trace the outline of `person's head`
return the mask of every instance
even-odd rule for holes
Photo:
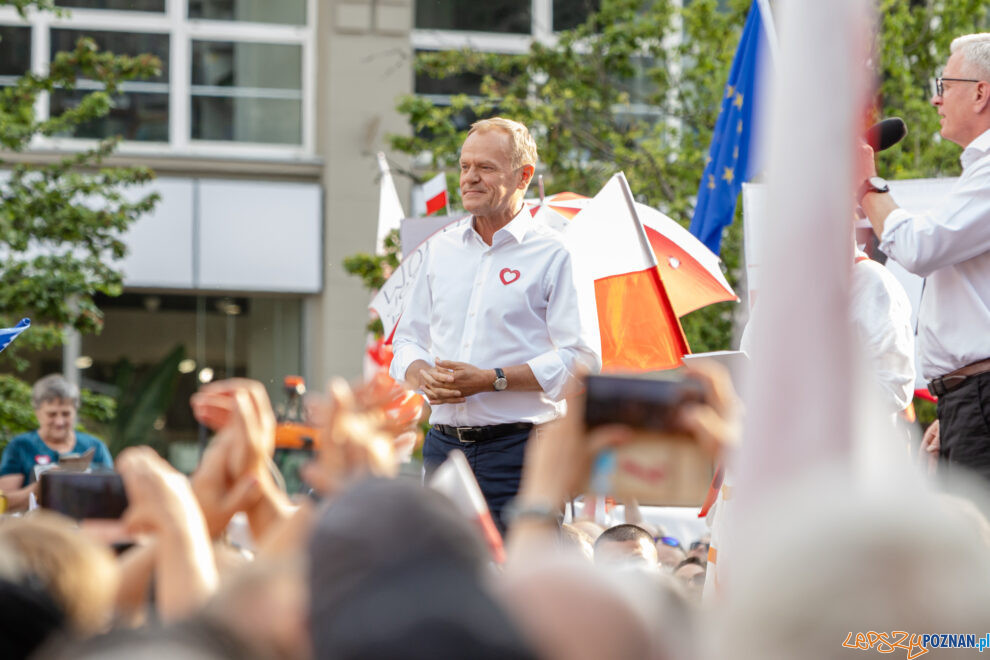
[[[703,538],[691,543],[686,553],[687,557],[695,557],[703,562],[707,561],[710,545],[709,539]]]
[[[706,572],[706,563],[697,557],[689,556],[677,565],[672,572],[673,576],[683,584],[690,595],[697,600],[700,600],[704,587]]]
[[[641,565],[645,567],[656,567],[658,562],[657,552],[653,539],[648,532],[635,525],[629,524],[621,524],[605,530],[597,539],[594,546],[594,555],[596,564],[605,565]]]
[[[523,197],[535,171],[537,160],[537,150],[535,142],[525,126],[512,120],[498,117],[479,121],[473,124],[461,149],[460,162],[460,189],[464,208],[473,215],[486,218],[494,216],[511,217],[520,210]]]
[[[571,524],[565,523],[561,525],[561,544],[565,551],[571,551],[578,556],[588,560],[592,561],[594,557],[594,541],[586,532]]]
[[[80,398],[78,387],[59,374],[51,374],[38,380],[32,388],[32,405],[39,424],[38,434],[47,442],[63,442],[71,438],[75,424]]]
[[[693,641],[693,613],[670,578],[659,574],[602,570],[587,564],[547,555],[511,567],[495,585],[496,592],[507,605],[507,610],[528,637],[539,657],[548,660],[577,660],[605,658],[620,660],[662,659],[694,657],[690,647]]]
[[[940,133],[944,138],[964,147],[981,134],[990,128],[990,33],[979,33],[958,37],[950,45],[950,56],[942,73],[942,94],[937,90],[931,101],[936,107],[940,118]]]
[[[674,538],[669,536],[661,536],[656,539],[655,544],[659,564],[669,570],[673,570],[678,564],[686,558],[685,552],[678,541]]]
[[[110,550],[83,535],[69,519],[50,512],[40,511],[25,517],[6,520],[0,525],[0,554],[12,553],[16,560],[14,570],[4,570],[0,564],[0,578],[36,585],[47,593],[65,615],[70,629],[81,634],[92,634],[105,628],[111,621],[119,577],[117,566]]]
[[[532,657],[513,623],[489,595],[481,578],[489,557],[479,531],[446,497],[412,482],[398,479],[368,479],[338,494],[316,523],[309,544],[310,636],[315,657],[367,658],[403,656],[409,658],[469,657],[484,658],[527,658]]]

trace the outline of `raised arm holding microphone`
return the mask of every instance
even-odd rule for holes
[[[990,32],[955,38],[943,76],[936,79],[936,90],[931,102],[940,114],[941,136],[965,148],[960,158],[964,171],[950,193],[934,209],[917,213],[900,208],[890,197],[886,183],[876,176],[873,148],[862,146],[859,170],[864,178],[859,194],[860,203],[880,241],[879,247],[907,270],[926,278],[919,314],[917,340],[920,350],[922,371],[931,392],[938,397],[938,432],[932,444],[944,460],[967,467],[990,480]]]
[[[461,225],[434,238],[395,333],[390,375],[422,391],[431,402],[431,427],[422,450],[427,477],[445,460],[447,453],[456,448],[465,451],[497,524],[501,524],[501,510],[518,490],[526,440],[534,427],[564,415],[564,398],[582,371],[598,371],[601,359],[579,310],[578,294],[569,253],[557,232],[534,220],[522,201],[534,174],[537,157],[536,144],[525,125],[501,117],[475,122],[462,147],[460,159],[460,187],[464,208],[474,215]]]

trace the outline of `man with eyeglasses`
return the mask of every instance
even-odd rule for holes
[[[899,208],[889,195],[887,183],[876,176],[873,150],[863,144],[859,171],[865,176],[859,192],[860,203],[880,240],[879,248],[909,271],[926,278],[919,314],[917,336],[922,371],[932,394],[938,396],[938,420],[926,434],[922,447],[952,464],[962,465],[990,480],[990,32],[959,37],[950,44],[951,53],[942,76],[936,79],[932,103],[939,113],[942,136],[964,148],[961,158],[963,172],[948,196],[937,207],[921,213]]]
[[[454,448],[465,452],[497,525],[504,528],[501,511],[518,491],[526,442],[533,428],[564,415],[564,396],[577,387],[580,373],[600,369],[601,359],[587,317],[582,315],[570,254],[558,233],[534,219],[522,201],[538,162],[536,144],[527,128],[518,122],[498,117],[474,123],[460,152],[460,189],[464,208],[473,216],[432,239],[396,332],[390,374],[422,391],[431,403],[431,428],[424,442],[423,457],[427,478]],[[528,516],[551,512],[517,511],[515,515]]]

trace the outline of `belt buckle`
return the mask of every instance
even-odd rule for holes
[[[455,427],[455,432],[458,439],[461,443],[473,443],[480,439],[481,434],[480,431],[470,426],[463,427]],[[472,434],[478,437],[473,438],[467,437]]]
[[[937,377],[928,382],[927,389],[931,395],[937,397],[944,395],[946,392],[942,377]]]

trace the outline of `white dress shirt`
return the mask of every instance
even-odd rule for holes
[[[917,337],[923,375],[927,380],[944,375],[971,363],[990,358],[990,131],[986,131],[970,143],[960,156],[964,171],[950,193],[938,207],[917,214],[900,208],[887,215],[879,247],[908,271],[927,278],[920,307]]]
[[[473,226],[473,218],[466,218],[462,224],[433,238],[393,338],[394,357],[389,372],[394,379],[403,380],[410,365],[419,358],[433,365],[435,358],[465,362],[485,370],[527,363],[544,391],[490,391],[468,397],[464,403],[433,405],[430,422],[460,426],[476,426],[515,422],[544,423],[564,414],[564,397],[572,391],[581,370],[597,371],[601,364],[600,354],[579,308],[578,286],[572,272],[571,257],[559,233],[535,221],[525,207],[511,222],[494,233],[491,246],[485,244]]]
[[[883,265],[867,258],[856,263],[852,271],[850,316],[872,378],[882,389],[884,401],[892,412],[900,412],[910,404],[914,396],[915,374],[914,360],[915,354],[914,333],[911,318],[912,311],[910,302],[901,284]]]

